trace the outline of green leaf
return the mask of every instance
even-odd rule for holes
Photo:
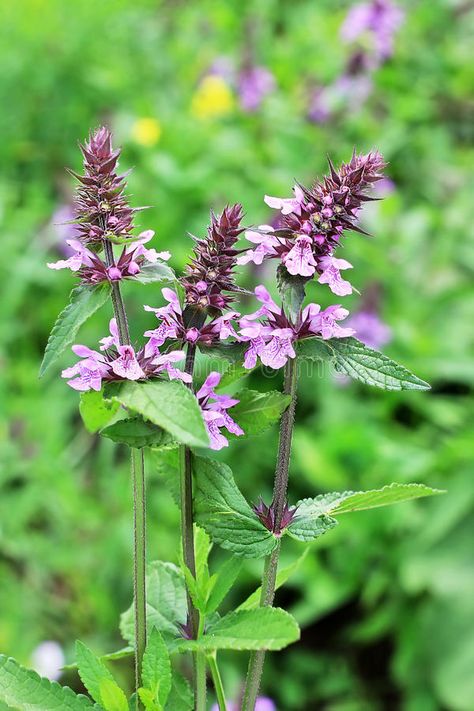
[[[100,703],[102,702],[100,688],[102,680],[107,680],[115,683],[114,678],[104,663],[100,661],[88,647],[80,641],[76,641],[75,650],[76,659],[78,667],[79,675],[84,685],[94,700]]]
[[[111,400],[104,397],[103,391],[98,391],[91,390],[86,392],[81,393],[79,409],[82,419],[87,430],[93,434],[109,423],[111,419],[115,416],[120,407],[119,403]]]
[[[194,707],[194,701],[192,689],[186,679],[180,674],[174,671],[173,674],[171,691],[166,706],[166,711],[191,711]]]
[[[262,432],[278,420],[291,401],[291,396],[283,394],[277,391],[261,392],[250,390],[243,390],[234,396],[240,402],[231,409],[231,416],[240,426],[244,431],[246,435],[254,435]]]
[[[148,447],[152,446],[157,447],[170,444],[174,441],[171,435],[162,428],[150,422],[146,421],[140,416],[123,419],[101,430],[100,434],[118,443],[124,443],[131,447],[138,448]]]
[[[192,460],[196,483],[195,490],[195,510],[197,522],[208,532],[212,539],[223,547],[243,557],[259,557],[270,554],[277,542],[275,536],[264,527],[239,490],[227,465],[217,461],[195,456]]]
[[[141,701],[144,706],[146,711],[163,711],[163,707],[156,702],[154,698],[154,694],[148,689],[142,687],[138,689],[138,694]]]
[[[168,432],[179,441],[190,446],[209,447],[209,439],[199,405],[195,396],[183,383],[175,381],[149,381],[147,382],[127,382],[114,389],[113,397],[125,407],[162,428]]]
[[[41,677],[35,672],[18,665],[16,661],[0,654],[0,700],[17,711],[49,711],[53,709],[64,711],[83,711],[88,709],[97,711],[101,711],[101,707],[95,704],[88,698],[82,695],[76,695],[70,688],[61,686],[57,683]]]
[[[82,285],[78,286],[71,291],[69,303],[59,315],[49,336],[39,374],[41,378],[48,369],[68,346],[73,343],[80,327],[107,301],[110,291],[108,284],[104,283],[93,287]]]
[[[212,546],[210,538],[204,529],[194,525],[194,541],[195,553],[196,575],[197,580],[201,582],[207,582],[209,577],[208,564],[208,559]]]
[[[129,710],[127,699],[123,691],[114,680],[104,678],[100,682],[99,686],[100,690],[100,695],[101,701],[106,711],[127,711]]]
[[[155,626],[164,635],[176,636],[180,634],[180,624],[185,624],[187,611],[186,595],[184,577],[179,568],[169,562],[155,561],[147,566],[146,586],[147,602],[147,628],[150,635]],[[127,611],[122,614],[120,622],[120,630],[124,639],[132,646],[134,646],[134,610],[132,605]]]
[[[388,390],[426,390],[430,388],[428,384],[413,374],[404,367],[378,351],[369,348],[353,337],[334,339],[324,340],[318,338],[304,339],[297,344],[297,350],[298,356],[304,359],[329,361],[333,364],[337,372],[345,374],[364,383]]]
[[[287,581],[298,569],[306,557],[310,549],[309,547],[305,547],[302,554],[295,561],[284,568],[280,569],[277,574],[275,586],[276,590],[283,586]],[[254,609],[259,607],[261,595],[261,585],[237,608],[237,611],[242,610]]]
[[[165,263],[161,262],[157,262],[153,264],[146,264],[141,268],[139,273],[134,278],[134,280],[144,284],[159,282],[176,282],[176,276],[172,268]]]
[[[225,616],[209,627],[205,634],[198,640],[185,640],[178,645],[181,650],[201,650],[207,652],[224,649],[241,650],[279,650],[298,640],[300,634],[298,625],[290,614],[280,608],[264,607],[253,610],[232,612]]]
[[[284,311],[292,323],[296,323],[305,297],[305,286],[309,278],[291,275],[283,265],[280,265],[277,270],[277,283],[280,294],[282,298],[282,303]]]
[[[160,707],[164,707],[170,692],[172,680],[170,659],[167,647],[159,631],[154,627],[149,637],[142,665],[142,682],[146,688],[152,692],[153,700],[157,702]]]
[[[287,529],[288,533],[294,537],[304,541],[312,540],[336,525],[337,521],[332,517],[345,513],[399,503],[417,498],[444,493],[440,490],[434,489],[421,484],[400,484],[394,483],[380,489],[363,492],[353,492],[349,491],[341,493],[336,492],[320,495],[314,498],[303,499],[297,503],[297,515]]]
[[[211,592],[208,597],[206,608],[206,615],[216,611],[223,600],[233,585],[239,574],[242,567],[243,561],[241,557],[233,556],[221,565],[217,574],[211,578],[212,584]]]

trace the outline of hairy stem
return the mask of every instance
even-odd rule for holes
[[[131,449],[131,470],[133,486],[134,530],[134,573],[133,577],[134,597],[135,645],[135,675],[136,691],[141,685],[141,671],[142,661],[146,646],[146,498],[144,456],[143,450]],[[130,345],[130,336],[127,317],[119,282],[111,282],[111,298],[119,336],[120,345]],[[109,240],[103,240],[106,263],[109,267],[114,264],[113,246]],[[137,711],[142,708],[137,696],[136,707]]]
[[[190,449],[184,445],[180,445],[180,490],[182,547],[184,563],[195,578],[196,576],[193,521],[193,492],[192,469],[192,455]],[[206,711],[206,658],[202,653],[193,652],[193,676],[192,680],[194,693],[195,707],[196,711]],[[188,622],[192,639],[198,638],[202,626],[199,613],[195,607],[189,594],[187,591]],[[196,349],[194,345],[190,344],[188,346],[185,367],[185,372],[191,375],[193,374]]]
[[[273,504],[275,515],[275,531],[279,531],[287,497],[289,467],[296,401],[298,370],[297,358],[287,360],[285,368],[283,393],[291,396],[291,402],[281,418],[278,455],[274,481]],[[253,711],[259,691],[265,657],[265,651],[251,652],[242,706],[242,711]],[[266,558],[263,572],[260,602],[260,607],[269,606],[273,604],[281,543],[280,540],[270,555]]]
[[[211,673],[212,678],[216,694],[219,711],[226,711],[226,702],[224,690],[220,673],[217,663],[217,656],[215,652],[207,656],[207,659]]]

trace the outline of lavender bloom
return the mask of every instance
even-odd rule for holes
[[[121,255],[111,266],[107,266],[97,254],[86,247],[78,239],[66,240],[72,252],[72,256],[68,259],[46,264],[51,269],[57,270],[68,268],[78,273],[83,283],[96,284],[105,281],[118,281],[128,277],[136,277],[147,264],[156,264],[158,260],[167,261],[171,256],[169,251],[158,252],[154,249],[147,249],[144,245],[154,237],[154,230],[146,230],[139,235],[138,239],[123,248]]]
[[[215,389],[219,384],[222,375],[216,372],[211,372],[197,393],[196,393],[206,425],[210,439],[210,445],[212,449],[219,450],[224,447],[228,446],[228,439],[219,431],[223,428],[238,436],[245,434],[236,422],[228,415],[227,410],[237,404],[239,400],[234,399],[227,395],[220,395],[215,392]]]
[[[116,321],[113,318],[110,322],[110,335],[100,340],[100,352],[91,349],[83,345],[74,345],[71,350],[82,359],[78,363],[62,371],[62,377],[68,379],[68,385],[77,390],[82,391],[93,390],[100,391],[103,382],[126,380],[137,380],[153,378],[166,373],[170,380],[179,379],[185,382],[191,382],[191,376],[175,368],[174,364],[185,359],[185,352],[176,350],[162,354],[156,346],[151,353],[147,353],[145,347],[136,352],[132,345],[120,345]]]
[[[255,705],[255,711],[277,711],[277,708],[273,700],[268,697],[261,696],[257,698]],[[227,706],[227,711],[239,711],[240,705],[233,702],[229,702],[225,705]],[[218,705],[214,704],[211,708],[211,711],[219,711]]]
[[[244,264],[250,261],[258,264],[269,258],[279,258],[290,274],[308,278],[318,273],[320,283],[327,283],[334,294],[343,295],[353,292],[350,283],[341,278],[339,270],[351,268],[349,261],[335,259],[333,255],[346,229],[365,233],[355,224],[363,202],[374,199],[366,194],[372,184],[382,179],[382,171],[385,165],[381,155],[377,151],[366,155],[358,155],[354,153],[350,162],[342,164],[337,172],[330,161],[330,175],[315,183],[311,189],[295,184],[293,198],[279,198],[265,195],[265,202],[271,207],[281,211],[281,227],[275,230],[266,224],[259,232],[251,230],[245,236],[257,246],[239,257],[238,264]]]
[[[174,339],[183,343],[200,344],[204,346],[210,346],[229,337],[238,338],[232,322],[241,315],[234,311],[228,312],[202,325],[189,327],[185,323],[183,311],[177,294],[169,288],[163,288],[162,293],[168,304],[163,307],[155,308],[147,305],[143,306],[146,311],[154,312],[161,324],[157,328],[146,331],[144,335],[149,339],[145,347],[145,355],[150,355],[169,339]]]
[[[404,12],[399,6],[389,0],[373,0],[372,2],[362,3],[356,5],[351,8],[341,28],[341,39],[347,43],[356,41],[363,35],[368,35],[372,42],[374,57],[377,63],[383,62],[393,54],[393,46],[394,36],[403,22]]]
[[[211,214],[211,223],[208,228],[206,238],[202,239],[194,237],[195,243],[194,254],[190,264],[186,267],[186,275],[182,280],[186,295],[186,304],[214,314],[220,312],[234,300],[232,294],[241,291],[234,281],[233,270],[236,264],[238,251],[234,247],[243,229],[240,225],[243,216],[241,204],[237,204],[231,206],[227,206],[220,215]]]
[[[273,75],[268,69],[262,66],[248,66],[240,71],[237,81],[237,89],[243,110],[250,113],[256,111],[260,106],[265,96],[272,92],[275,88],[276,83]]]
[[[74,217],[74,213],[72,207],[66,203],[58,207],[53,214],[48,228],[53,232],[57,240],[55,245],[59,253],[67,257],[71,256],[74,253],[68,243],[68,239],[74,239],[78,237],[77,226],[73,223]]]
[[[296,325],[292,324],[283,311],[273,300],[264,286],[260,285],[255,290],[255,295],[262,305],[256,312],[240,319],[240,325],[239,336],[241,341],[249,343],[249,347],[244,356],[244,367],[251,369],[255,366],[259,357],[263,365],[277,369],[284,366],[289,358],[295,358],[294,343],[304,338],[318,336],[324,339],[346,337],[354,334],[353,328],[343,328],[336,322],[346,318],[349,312],[339,305],[332,305],[324,310],[317,304],[310,304],[303,309],[300,322]]]
[[[391,330],[380,318],[376,311],[367,309],[363,309],[350,315],[346,323],[352,327],[357,338],[363,343],[369,347],[378,350],[391,341]]]

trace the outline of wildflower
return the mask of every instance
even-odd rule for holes
[[[57,681],[61,676],[63,667],[65,663],[65,657],[63,649],[59,643],[51,640],[47,640],[40,643],[33,651],[31,657],[32,665],[35,670],[40,676],[45,677],[53,681]]]
[[[295,358],[294,342],[305,338],[318,336],[324,339],[348,337],[354,333],[354,329],[341,327],[337,322],[346,318],[350,312],[339,305],[332,305],[324,310],[317,304],[310,304],[303,309],[300,321],[296,325],[291,322],[280,307],[273,300],[264,286],[260,285],[255,290],[255,295],[262,305],[256,312],[242,318],[239,322],[240,328],[238,333],[241,341],[249,343],[249,347],[244,356],[244,366],[248,369],[255,367],[258,357],[264,365],[274,369],[278,369],[284,366],[289,358]]]
[[[404,16],[403,10],[390,0],[374,0],[370,2],[366,2],[354,5],[349,11],[341,28],[341,38],[346,42],[354,42],[362,36],[368,38],[370,48],[374,56],[374,60],[378,64],[390,57],[393,53],[394,36],[403,22]]]
[[[131,131],[132,137],[136,143],[149,148],[157,144],[160,139],[162,132],[161,124],[154,117],[143,117],[137,119],[132,126]]]
[[[121,257],[110,264],[104,263],[100,257],[93,251],[84,246],[79,240],[66,240],[72,252],[72,256],[68,259],[46,264],[49,268],[57,270],[67,268],[78,273],[83,283],[97,284],[103,281],[117,281],[130,277],[136,277],[147,264],[154,264],[159,261],[167,261],[171,256],[168,251],[158,252],[154,249],[148,249],[143,246],[154,237],[154,231],[148,230],[141,233],[138,238],[122,249]]]
[[[277,230],[265,225],[265,230],[259,230],[260,237],[256,238],[254,230],[246,234],[247,239],[258,246],[239,257],[238,263],[243,264],[250,261],[261,263],[264,259],[279,258],[290,274],[309,278],[317,273],[320,283],[327,283],[333,292],[339,295],[351,293],[351,284],[340,277],[340,270],[352,267],[348,261],[336,259],[333,255],[345,230],[352,230],[366,234],[355,224],[363,202],[374,199],[366,194],[374,183],[382,179],[382,171],[385,165],[382,157],[377,151],[364,155],[359,155],[354,152],[350,162],[342,164],[337,172],[329,160],[330,175],[315,183],[311,189],[296,184],[294,188],[294,198],[265,197],[265,203],[281,212],[281,225]]]
[[[276,705],[271,698],[267,697],[260,696],[256,700],[254,711],[277,711]],[[239,711],[240,705],[232,702],[228,702],[226,706],[227,711]],[[211,711],[219,711],[219,708],[217,704],[214,704],[211,709]]]
[[[191,108],[192,113],[199,119],[205,119],[214,118],[227,115],[233,110],[234,100],[231,89],[227,83],[222,77],[214,75],[208,75],[202,79],[192,99]]]
[[[186,276],[181,280],[186,294],[186,304],[217,312],[221,311],[233,301],[232,294],[242,290],[235,284],[233,270],[237,262],[238,251],[234,247],[244,229],[240,226],[243,217],[242,206],[238,203],[231,206],[225,207],[221,214],[217,216],[211,212],[211,222],[204,239],[193,237],[195,242],[194,253],[190,263],[186,268]]]
[[[275,89],[275,80],[273,74],[265,67],[257,65],[244,67],[239,74],[237,80],[237,89],[240,99],[240,103],[243,110],[250,113],[257,110],[265,97]]]
[[[116,320],[112,319],[109,326],[110,335],[100,340],[100,352],[91,349],[83,345],[73,345],[72,350],[81,359],[78,363],[62,371],[62,377],[68,379],[68,385],[79,391],[100,390],[104,381],[137,380],[153,378],[166,373],[171,380],[179,379],[185,382],[191,382],[191,376],[173,366],[176,363],[185,359],[184,351],[175,350],[162,354],[156,346],[151,353],[147,353],[146,348],[141,348],[137,353],[131,345],[120,345]]]
[[[351,314],[346,323],[354,329],[355,334],[360,341],[369,347],[378,350],[391,341],[391,329],[381,319],[377,312],[373,309],[364,308],[359,311]]]
[[[223,428],[238,436],[245,434],[237,423],[228,415],[227,410],[239,403],[239,400],[234,399],[227,395],[220,395],[215,392],[215,389],[219,384],[222,375],[216,372],[211,372],[200,389],[196,393],[206,425],[210,439],[212,449],[218,450],[224,447],[228,446],[228,439],[219,431]]]

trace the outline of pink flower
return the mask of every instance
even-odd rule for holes
[[[315,272],[317,264],[312,252],[312,242],[310,238],[306,236],[299,236],[296,240],[294,245],[290,251],[285,255],[282,260],[290,274],[308,277],[312,276]]]
[[[237,404],[239,400],[234,399],[227,395],[220,395],[215,392],[215,389],[219,384],[222,375],[216,372],[211,372],[197,393],[196,393],[207,428],[210,439],[210,445],[212,449],[218,450],[229,445],[226,437],[221,432],[222,427],[239,437],[245,433],[239,426],[228,414],[227,410]]]
[[[107,376],[109,369],[105,359],[101,354],[82,345],[74,345],[72,349],[74,353],[83,359],[74,365],[62,371],[61,377],[68,379],[68,385],[74,389],[80,391],[95,390],[100,392],[103,378]]]
[[[119,357],[111,363],[111,368],[115,374],[125,379],[132,380],[138,380],[145,377],[145,373],[140,366],[137,360],[135,352],[132,346],[128,345],[119,345],[118,348]]]
[[[332,292],[340,296],[351,294],[353,290],[353,288],[349,281],[342,279],[339,271],[352,268],[352,264],[343,259],[338,259],[331,256],[321,257],[317,265],[323,269],[318,281],[320,284],[328,284]]]
[[[295,185],[293,189],[295,196],[294,198],[279,198],[266,195],[264,197],[265,203],[271,208],[280,210],[283,216],[294,212],[297,215],[301,214],[301,203],[304,196],[303,192],[299,186]]]
[[[242,265],[252,262],[258,265],[262,264],[263,260],[267,257],[276,256],[277,252],[275,248],[280,244],[279,240],[270,234],[275,230],[269,225],[259,225],[258,232],[253,230],[246,230],[245,235],[246,239],[258,246],[254,249],[247,250],[244,254],[237,258],[237,264]]]
[[[289,358],[294,358],[296,355],[292,343],[295,334],[291,328],[284,328],[282,329],[275,329],[272,331],[271,338],[265,346],[259,352],[260,359],[263,364],[274,369],[278,369],[284,366]]]
[[[52,263],[47,263],[48,268],[58,270],[67,268],[77,272],[82,266],[93,266],[96,257],[93,252],[87,248],[80,242],[76,239],[70,239],[66,241],[73,253],[68,259],[59,261]]]

